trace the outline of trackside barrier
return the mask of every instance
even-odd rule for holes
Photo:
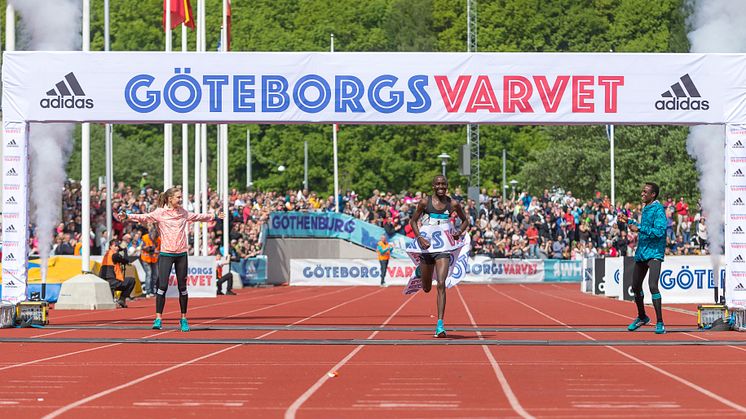
[[[710,256],[669,256],[663,261],[659,281],[659,287],[664,303],[694,304],[719,303],[725,277],[724,261],[721,257],[717,279],[713,272],[713,268]],[[602,295],[629,301],[634,299],[631,289],[632,281],[632,273],[635,265],[634,258],[628,257],[597,259],[585,262],[587,280],[592,286],[582,289],[586,292]],[[646,303],[652,303],[651,295],[649,291],[648,276],[643,283],[643,289]],[[715,295],[716,287],[720,291],[717,299]]]
[[[497,259],[479,255],[469,259],[469,265],[463,283],[495,283],[579,282],[581,278],[581,261]],[[291,259],[290,264],[290,285],[379,285],[381,273],[379,261],[372,259]],[[411,262],[391,259],[386,274],[386,283],[392,285],[405,285],[414,271],[414,266]]]
[[[253,258],[246,258],[242,259],[238,262],[231,262],[231,270],[238,273],[244,286],[252,286],[263,285],[267,283],[267,258],[264,254]]]

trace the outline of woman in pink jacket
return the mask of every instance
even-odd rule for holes
[[[188,269],[188,257],[187,228],[189,222],[205,222],[215,219],[215,214],[200,214],[190,213],[181,206],[182,200],[182,191],[177,188],[170,188],[159,196],[158,207],[155,211],[147,214],[132,214],[120,213],[120,220],[130,219],[136,222],[145,223],[157,223],[158,230],[161,238],[161,249],[158,262],[158,288],[156,294],[156,316],[152,329],[162,329],[162,318],[171,269],[174,265],[178,285],[180,306],[182,316],[180,322],[181,331],[188,332],[189,328],[186,317],[188,298],[186,280]],[[217,217],[223,219],[223,213],[219,212]]]

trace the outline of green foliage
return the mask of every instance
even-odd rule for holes
[[[335,51],[415,51],[466,52],[466,0],[235,0],[233,5],[232,44],[235,51],[329,51],[331,33],[335,34]],[[661,52],[683,52],[688,50],[685,22],[689,12],[684,0],[478,0],[478,51],[483,52]],[[546,187],[559,186],[573,191],[576,196],[589,196],[596,190],[609,194],[609,149],[603,127],[480,126],[482,187],[499,189],[502,182],[502,150],[508,151],[507,176],[535,193]],[[466,188],[468,179],[456,175],[458,150],[467,138],[465,126],[433,126],[343,125],[339,132],[339,167],[341,187],[366,195],[374,189],[395,191],[427,189],[432,177],[441,170],[437,155],[444,151],[454,157],[447,166],[452,185]],[[311,189],[329,194],[333,189],[332,127],[328,125],[232,125],[229,129],[230,181],[233,188],[246,185],[246,129],[251,129],[254,183],[261,189],[284,190],[303,186],[303,142],[309,145],[309,181]],[[660,181],[663,190],[695,199],[697,175],[684,148],[686,128],[634,126],[617,128],[616,188],[618,199],[635,200],[642,181],[649,179]],[[165,44],[161,26],[161,1],[120,0],[111,3],[111,51],[162,51]],[[115,126],[115,179],[135,184],[143,170],[149,172],[158,185],[162,179],[163,125]],[[219,34],[222,0],[207,0],[207,51],[215,51]],[[103,0],[92,0],[92,50],[103,50]],[[99,126],[92,127],[92,176],[103,175],[103,129]],[[174,182],[180,182],[181,127],[174,125]],[[209,126],[209,178],[214,185],[216,127]],[[78,145],[68,167],[70,177],[79,177],[80,153]],[[174,48],[180,50],[180,29],[174,32]],[[189,50],[194,50],[195,33],[188,31]],[[190,145],[190,172],[193,167],[193,139]],[[286,172],[277,172],[277,163],[287,167]]]

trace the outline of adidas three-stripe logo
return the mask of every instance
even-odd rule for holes
[[[681,110],[704,111],[709,109],[709,101],[701,99],[702,96],[688,73],[680,77],[679,81],[671,85],[669,90],[667,90],[661,94],[662,99],[655,102],[655,108],[662,111],[669,110]]]
[[[85,97],[86,94],[74,73],[70,72],[61,80],[54,85],[54,87],[46,92],[46,97],[40,100],[40,105],[42,108],[65,109],[90,109],[94,107],[93,100]]]
[[[12,168],[6,172],[6,176],[18,176],[18,175],[17,171],[13,168]]]
[[[744,148],[744,146],[741,141],[742,140],[737,140],[732,146],[732,148],[736,149],[739,148]]]
[[[741,169],[739,168],[733,173],[733,177],[743,177],[744,175]]]
[[[744,204],[743,200],[740,197],[736,199],[733,203],[733,205],[740,205],[740,206],[744,205]]]
[[[85,96],[85,92],[83,90],[73,72],[66,74],[63,80],[55,84],[55,88],[52,89],[46,92],[47,96]]]
[[[733,262],[739,263],[743,263],[744,261],[743,257],[740,254],[735,257],[737,258],[734,258]]]

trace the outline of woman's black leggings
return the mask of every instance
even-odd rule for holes
[[[187,313],[188,296],[186,280],[188,268],[188,259],[187,255],[177,256],[168,256],[160,255],[158,263],[158,270],[159,274],[158,283],[158,288],[156,294],[156,313],[162,314],[165,306],[166,292],[168,288],[170,275],[172,266],[174,266],[179,292],[179,301],[182,315]]]
[[[659,279],[661,272],[661,260],[651,259],[646,261],[637,261],[634,266],[632,282],[632,289],[638,310],[638,317],[643,320],[646,316],[644,308],[644,296],[642,286],[645,277],[649,269],[649,288],[652,295],[652,300],[658,322],[663,322],[661,297],[659,289]]]

